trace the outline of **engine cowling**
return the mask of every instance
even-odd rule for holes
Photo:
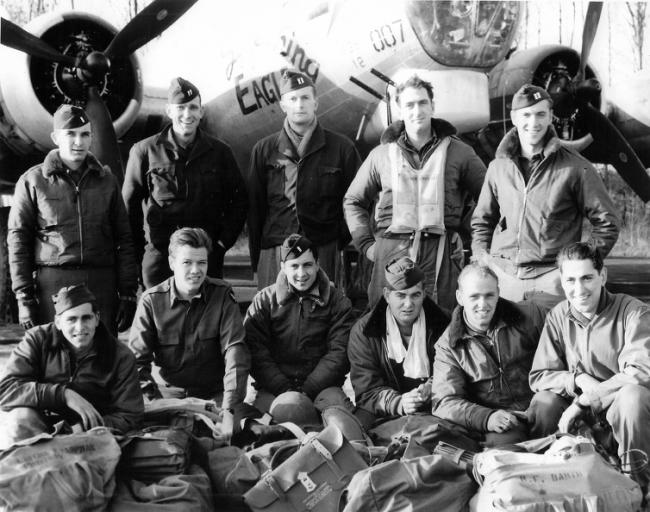
[[[50,137],[53,113],[61,103],[72,103],[85,106],[85,90],[76,74],[76,70],[61,64],[48,62],[2,46],[0,52],[3,71],[0,77],[0,137],[6,149],[16,154],[25,155],[46,151],[54,147]],[[34,20],[24,28],[63,53],[74,56],[83,55],[95,50],[104,50],[117,32],[117,28],[95,15],[78,11],[47,14]],[[143,90],[140,66],[136,56],[116,58],[111,64],[111,70],[97,87],[109,110],[117,136],[122,136],[136,120],[142,101]]]

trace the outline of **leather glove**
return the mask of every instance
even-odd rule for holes
[[[32,328],[36,325],[37,311],[37,301],[34,299],[23,299],[18,301],[18,319],[19,323],[23,328],[28,329]]]
[[[137,304],[133,299],[129,298],[120,298],[116,320],[118,332],[123,332],[130,328],[134,318],[136,310]]]

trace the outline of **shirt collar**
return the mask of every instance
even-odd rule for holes
[[[193,302],[195,299],[202,300],[207,303],[207,298],[206,281],[203,282],[200,289],[198,293],[192,297],[189,301],[181,298],[176,287],[174,278],[172,276],[171,280],[169,294],[170,292],[170,306],[172,307],[179,302]]]
[[[590,319],[588,318],[578,311],[569,302],[569,312],[570,316],[574,318],[577,322],[584,326],[588,324],[603,312],[608,305],[610,300],[611,294],[602,286],[598,304],[596,312],[594,316]]]

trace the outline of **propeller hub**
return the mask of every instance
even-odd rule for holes
[[[110,60],[102,53],[98,51],[91,51],[83,60],[78,69],[80,73],[79,77],[83,80],[93,83],[97,83],[103,79],[110,69]]]

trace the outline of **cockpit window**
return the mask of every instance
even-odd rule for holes
[[[418,39],[429,56],[441,64],[449,66],[478,67],[492,67],[504,58],[510,48],[516,32],[521,6],[519,1],[457,1],[407,0],[407,15]]]

